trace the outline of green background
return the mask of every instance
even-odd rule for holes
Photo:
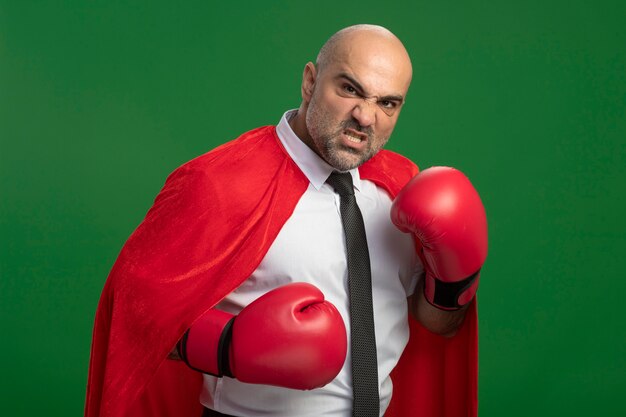
[[[299,105],[299,85],[303,66],[335,30],[354,23],[377,23],[389,27],[404,41],[413,59],[415,76],[403,113],[388,148],[405,154],[421,166],[450,165],[463,169],[479,190],[489,215],[490,249],[480,288],[480,416],[626,416],[626,381],[624,311],[626,248],[626,1],[414,1],[226,2],[114,1],[53,2],[0,0],[0,355],[3,362],[0,380],[0,409],[3,416],[82,414],[94,310],[107,274],[126,238],[142,219],[169,172],[182,163],[251,128],[277,122],[283,111]]]

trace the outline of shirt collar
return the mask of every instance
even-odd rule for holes
[[[335,169],[325,161],[306,145],[293,131],[288,121],[297,113],[298,109],[293,109],[285,112],[276,128],[276,132],[282,144],[292,159],[304,174],[313,186],[318,190],[322,187],[329,176]],[[352,177],[354,186],[357,190],[361,190],[361,182],[358,167],[348,171]]]

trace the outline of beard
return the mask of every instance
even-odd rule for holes
[[[309,104],[306,115],[306,125],[314,147],[313,150],[329,164],[339,171],[348,171],[361,165],[373,157],[386,143],[388,138],[376,136],[371,127],[362,127],[354,118],[337,122],[330,113],[322,106],[317,104],[315,94],[314,94]],[[357,150],[342,144],[342,135],[348,128],[367,134],[367,138],[364,150]]]

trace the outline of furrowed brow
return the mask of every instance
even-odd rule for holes
[[[367,95],[364,88],[363,87],[358,81],[351,76],[346,73],[341,73],[336,77],[341,79],[342,78],[348,81],[353,84],[360,93],[364,95]]]
[[[379,98],[379,100],[396,101],[403,103],[404,101],[404,97],[400,95],[388,95],[390,96],[386,96]]]
[[[355,79],[351,76],[346,73],[342,73],[338,74],[337,78],[346,80],[353,84],[358,91],[365,96],[370,96],[366,92],[363,86]],[[405,98],[401,95],[388,95],[383,97],[378,98],[378,100],[399,101],[397,102],[403,103]]]

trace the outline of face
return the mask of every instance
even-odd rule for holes
[[[345,59],[326,65],[320,73],[315,73],[315,67],[310,68],[314,79],[313,87],[306,113],[306,124],[310,138],[308,145],[329,164],[340,171],[344,171],[358,167],[376,154],[387,142],[396,124],[410,80],[410,74],[407,81],[406,71],[399,71],[391,61],[381,56],[369,57],[349,56]]]

